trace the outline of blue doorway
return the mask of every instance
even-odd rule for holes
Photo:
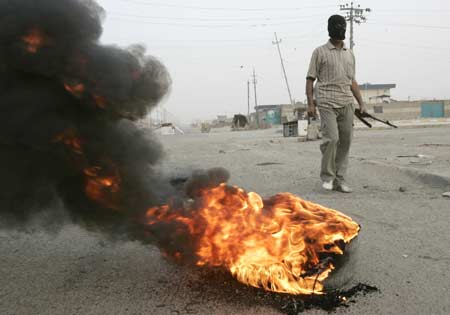
[[[444,103],[442,102],[423,102],[421,105],[421,117],[424,118],[440,118],[444,117]]]

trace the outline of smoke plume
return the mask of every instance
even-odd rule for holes
[[[160,202],[165,189],[153,167],[162,155],[162,147],[149,133],[137,128],[133,121],[144,117],[170,91],[171,79],[164,65],[154,58],[145,55],[145,49],[137,45],[126,49],[99,44],[102,29],[103,9],[92,0],[0,0],[0,225],[4,228],[20,228],[39,217],[49,226],[61,225],[66,220],[114,235],[140,237],[138,230],[133,228],[147,208]]]

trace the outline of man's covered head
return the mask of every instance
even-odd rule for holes
[[[339,40],[343,40],[345,39],[346,27],[346,21],[344,17],[340,15],[332,15],[328,20],[328,29],[329,35],[331,39]]]

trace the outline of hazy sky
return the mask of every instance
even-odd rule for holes
[[[247,113],[247,82],[255,66],[258,81],[257,90],[259,104],[290,103],[276,47],[272,43],[275,31],[282,40],[281,47],[293,96],[297,100],[304,101],[305,75],[313,49],[328,40],[327,20],[330,15],[339,13],[339,5],[348,2],[336,0],[286,0],[272,1],[264,0],[228,1],[208,0],[97,0],[107,12],[102,42],[126,46],[133,43],[142,43],[146,45],[149,54],[156,56],[168,67],[173,79],[173,89],[163,106],[179,119],[186,122],[195,119],[213,118],[217,115],[224,114]],[[357,61],[357,79],[359,83],[395,83],[398,87],[391,92],[394,99],[450,98],[450,57],[450,1],[446,0],[387,0],[365,1],[354,2],[373,11],[367,14],[367,23],[355,27],[355,53]],[[255,102],[251,94],[251,106]]]

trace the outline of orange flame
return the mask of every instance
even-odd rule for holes
[[[95,102],[98,107],[103,109],[106,108],[107,104],[107,99],[101,95],[93,94],[93,96],[92,96]]]
[[[22,40],[26,45],[26,50],[30,53],[36,53],[47,41],[48,43],[48,39],[42,31],[38,28],[31,28],[28,33],[21,38]]]
[[[100,166],[95,166],[84,169],[84,173],[86,178],[85,192],[88,197],[89,198],[108,208],[117,210],[118,204],[116,201],[117,195],[120,189],[120,177],[115,169],[114,174],[110,175],[103,175],[104,170]]]
[[[72,128],[68,128],[62,133],[58,135],[54,138],[52,142],[54,143],[61,142],[68,147],[75,153],[79,155],[83,155],[83,150],[82,145],[83,143],[81,139],[77,137],[76,132]]]
[[[119,172],[116,166],[108,160],[103,160],[102,166],[103,164],[107,167],[91,166],[85,157],[83,147],[84,141],[79,138],[76,131],[72,128],[68,128],[62,133],[56,136],[52,142],[57,143],[62,143],[69,148],[70,148],[71,152],[77,155],[75,161],[78,165],[79,169],[83,171],[85,182],[84,190],[87,197],[92,200],[105,207],[112,209],[119,210],[119,204],[118,200],[119,196],[121,182]]]
[[[64,86],[67,91],[76,97],[81,98],[85,90],[85,88],[84,84],[80,83],[73,85],[67,84],[69,83],[64,83]]]
[[[324,282],[334,268],[332,257],[344,254],[345,245],[357,236],[360,226],[349,217],[337,211],[309,202],[289,193],[281,193],[264,201],[257,193],[247,193],[241,189],[223,184],[215,188],[202,191],[200,200],[195,203],[201,202],[201,206],[197,206],[192,209],[175,209],[168,205],[149,209],[146,214],[147,224],[151,226],[160,222],[171,223],[181,223],[190,233],[189,237],[194,240],[198,266],[225,267],[242,283],[276,292],[295,294],[323,294]]]

